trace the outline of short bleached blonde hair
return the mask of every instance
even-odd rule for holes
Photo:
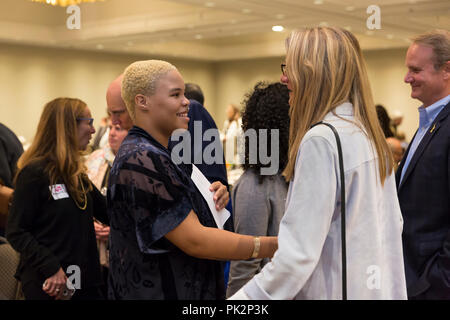
[[[141,94],[148,96],[154,95],[158,80],[169,72],[178,69],[168,62],[160,60],[146,60],[144,61],[138,61],[131,64],[125,69],[121,89],[121,94],[128,110],[130,116],[133,121],[135,120],[135,99],[136,95]]]

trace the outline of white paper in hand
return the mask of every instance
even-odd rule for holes
[[[215,204],[213,198],[214,193],[209,190],[211,184],[208,180],[196,166],[192,165],[193,170],[192,173],[191,178],[194,183],[200,192],[207,203],[213,216],[216,223],[219,229],[223,229],[224,224],[230,216],[230,212],[225,208],[219,211],[215,208]]]

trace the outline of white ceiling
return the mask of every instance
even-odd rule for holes
[[[0,41],[44,46],[72,48],[88,50],[141,54],[152,56],[172,56],[181,58],[217,61],[248,58],[275,57],[284,55],[284,40],[292,29],[311,26],[324,25],[345,27],[356,34],[365,50],[406,47],[411,36],[435,28],[450,29],[450,0],[444,0],[106,0],[102,2],[81,4],[81,30],[68,30],[65,23],[69,16],[66,12],[66,8],[52,6],[27,0],[0,0]],[[366,13],[367,7],[374,4],[381,8],[381,30],[367,30],[366,21],[370,14]],[[285,31],[278,33],[271,31],[272,25],[284,25]]]

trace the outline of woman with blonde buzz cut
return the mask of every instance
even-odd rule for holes
[[[362,54],[357,39],[349,32],[339,28],[319,27],[298,31],[294,31],[286,41],[287,53],[281,80],[290,90],[290,126],[289,159],[284,174],[290,183],[286,203],[285,213],[281,221],[278,236],[279,247],[272,260],[261,271],[230,299],[406,299],[406,289],[401,236],[403,223],[396,192],[392,157],[377,118]],[[333,130],[325,124],[333,125],[338,134],[342,149],[344,186],[341,181],[338,143]],[[341,209],[345,203],[345,223],[341,225]],[[341,227],[345,229],[346,241],[341,241]],[[345,201],[341,201],[341,191],[345,191]]]
[[[224,276],[220,260],[238,260],[271,257],[277,248],[277,237],[256,237],[237,234],[219,229],[207,204],[187,173],[173,162],[168,147],[169,138],[176,129],[188,129],[188,113],[189,100],[184,96],[185,84],[178,70],[168,62],[156,60],[137,61],[126,68],[122,83],[122,96],[135,125],[124,140],[117,154],[110,174],[108,192],[108,213],[111,220],[110,251],[109,299],[206,300],[225,299]],[[229,196],[221,197],[217,190],[213,195],[219,199],[215,204],[221,209],[225,207]]]

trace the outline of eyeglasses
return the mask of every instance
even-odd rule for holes
[[[283,75],[286,76],[286,64],[282,63],[284,64],[281,64],[281,70]]]
[[[76,118],[77,122],[78,121],[88,120],[89,121],[89,125],[92,126],[93,126],[94,118]]]

